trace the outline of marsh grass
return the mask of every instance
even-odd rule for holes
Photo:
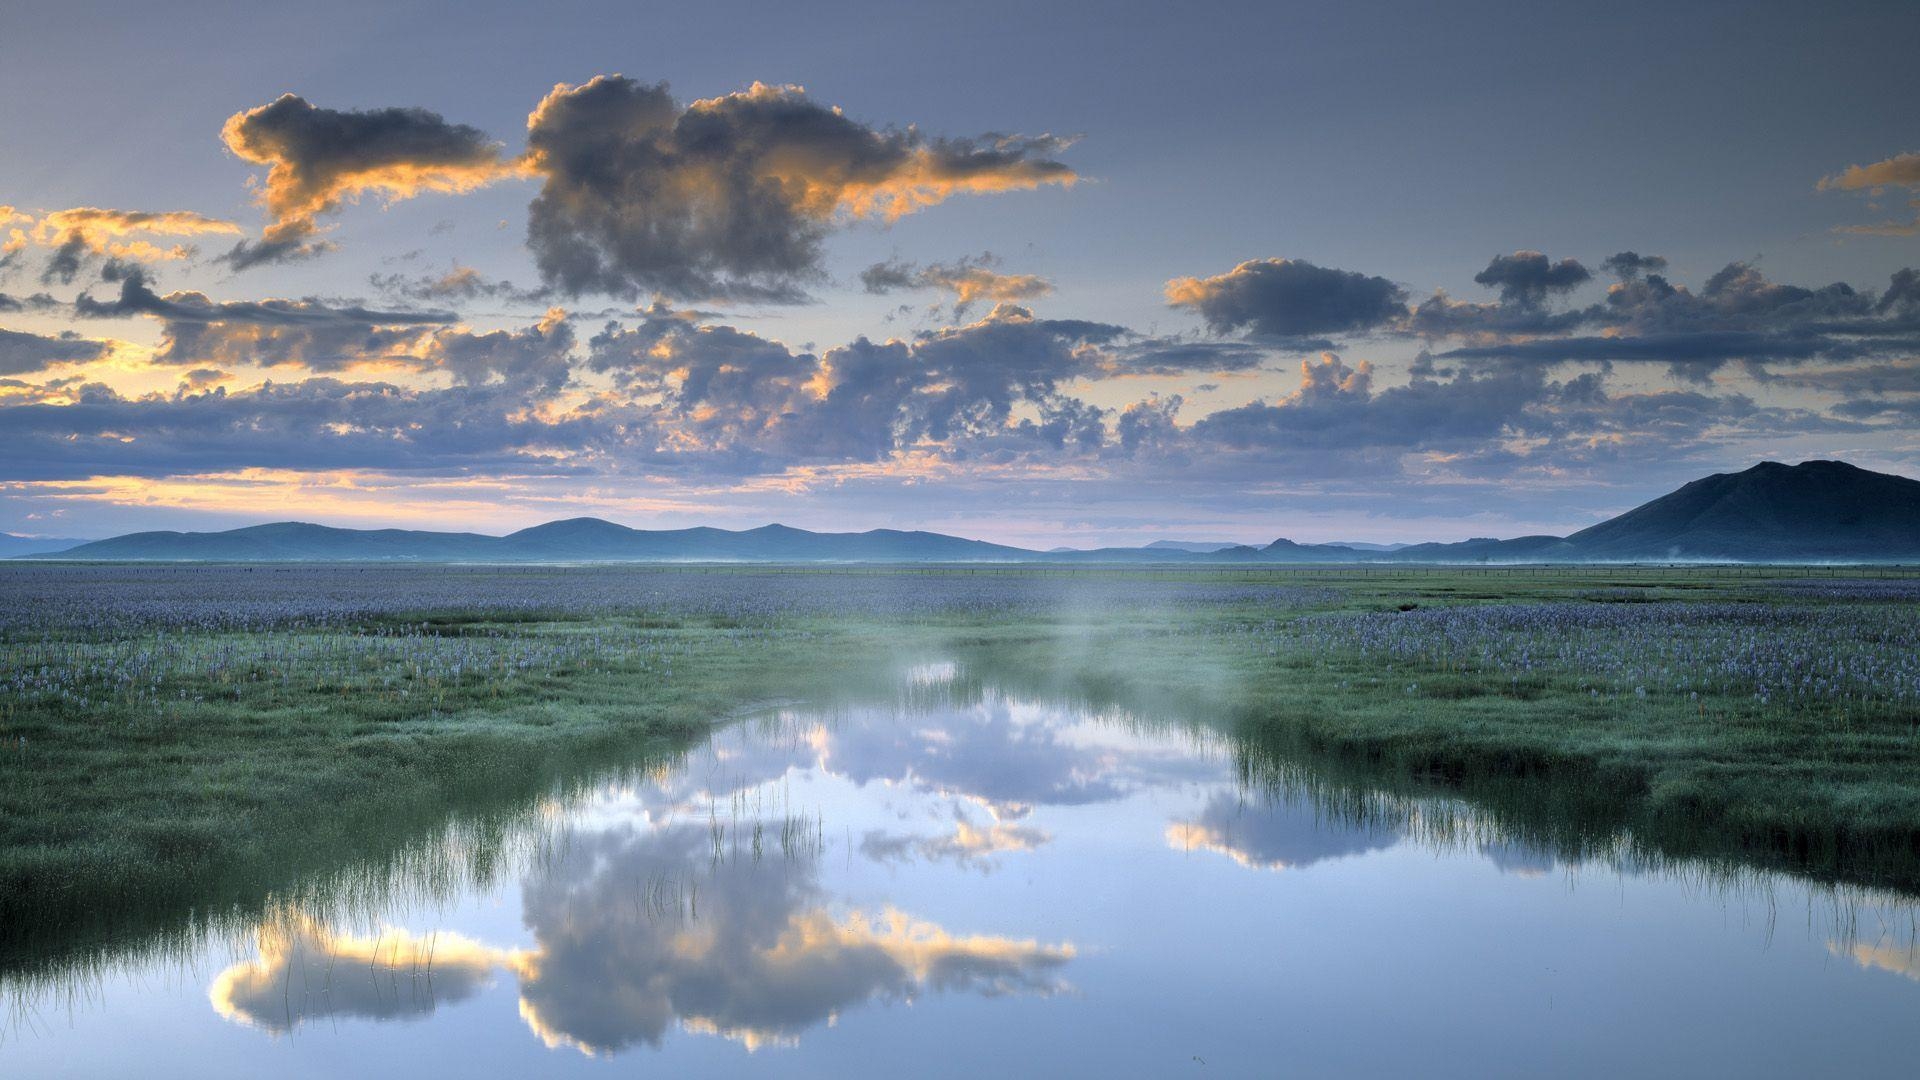
[[[720,570],[300,568],[257,576],[235,568],[38,567],[0,576],[0,974],[31,981],[150,951],[182,953],[288,910],[381,911],[417,892],[423,902],[504,873],[528,814],[625,768],[665,768],[708,731],[758,703],[800,700],[829,717],[837,703],[922,705],[1008,692],[1153,725],[1217,730],[1251,790],[1277,781],[1321,788],[1329,812],[1397,813],[1437,838],[1449,799],[1473,810],[1472,821],[1567,860],[1682,868],[1722,882],[1776,868],[1844,889],[1920,890],[1920,755],[1912,700],[1897,683],[1903,623],[1920,608],[1913,578],[1718,569],[1190,571]],[[1691,604],[1705,642],[1734,624],[1830,639],[1846,667],[1837,693],[1755,695],[1739,678],[1636,694],[1624,668],[1601,689],[1582,657],[1643,664],[1619,612],[1681,613]],[[784,806],[709,807],[711,859],[815,856],[827,846],[824,821]],[[1566,625],[1589,634],[1586,649],[1510,671],[1521,637],[1504,628],[1550,606],[1561,620],[1535,635],[1544,646]],[[639,905],[695,909],[692,882],[638,883]],[[941,677],[900,680],[898,672],[938,662]],[[1391,648],[1406,625],[1439,629]]]

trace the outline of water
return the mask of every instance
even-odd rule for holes
[[[1616,840],[1573,858],[1532,846],[1451,801],[1392,799],[1286,772],[1249,777],[1244,750],[1211,730],[956,684],[951,665],[911,671],[898,701],[824,711],[777,709],[725,728],[685,757],[536,809],[482,860],[457,829],[374,892],[281,911],[267,921],[10,991],[0,1075],[31,1076],[613,1075],[731,1076],[1226,1075],[1913,1075],[1910,1024],[1920,1009],[1913,906],[1896,895],[1835,892],[1782,877],[1649,862]]]

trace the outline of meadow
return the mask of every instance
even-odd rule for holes
[[[1729,568],[1168,570],[1164,569],[40,565],[0,565],[0,971],[81,955],[189,923],[254,912],[357,868],[381,864],[456,823],[478,835],[573,784],[673,756],[744,710],[770,702],[851,703],[898,694],[901,669],[937,659],[1005,687],[1228,733],[1250,781],[1287,771],[1344,792],[1446,792],[1474,802],[1513,831],[1569,852],[1628,842],[1645,856],[1777,868],[1826,881],[1920,890],[1920,578],[1887,571]]]

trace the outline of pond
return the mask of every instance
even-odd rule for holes
[[[729,1076],[1228,1075],[1912,1075],[1911,1022],[1920,1012],[1920,963],[1912,902],[1896,895],[1646,858],[1616,837],[1571,853],[1535,845],[1459,801],[1349,789],[1306,771],[1259,770],[1227,734],[1105,707],[1024,696],[944,663],[907,671],[895,700],[831,708],[771,707],[721,728],[695,749],[533,808],[485,844],[455,826],[384,876],[257,920],[9,989],[0,1073],[16,1076],[615,1075]]]

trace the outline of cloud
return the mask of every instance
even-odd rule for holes
[[[1656,255],[1644,255],[1628,250],[1607,257],[1602,263],[1603,267],[1623,281],[1637,280],[1649,274],[1665,272],[1669,262],[1665,257]]]
[[[1657,265],[1650,258],[1623,252],[1608,263],[1621,277],[1602,303],[1574,311],[1545,312],[1536,303],[1458,304],[1440,295],[1420,306],[1410,326],[1426,336],[1478,336],[1481,341],[1435,354],[1435,359],[1553,362],[1655,362],[1667,364],[1676,378],[1703,382],[1729,360],[1801,362],[1818,358],[1854,358],[1920,348],[1920,320],[1914,317],[1916,278],[1904,271],[1895,275],[1881,297],[1839,281],[1816,289],[1770,281],[1757,267],[1745,262],[1730,263],[1711,276],[1698,293],[1650,271]]]
[[[1103,375],[1167,376],[1245,372],[1260,368],[1272,358],[1268,350],[1253,344],[1225,341],[1201,341],[1162,337],[1128,341],[1112,349],[1101,365]]]
[[[1539,303],[1481,303],[1455,300],[1443,290],[1438,291],[1415,307],[1405,325],[1407,331],[1417,336],[1433,339],[1460,337],[1498,341],[1514,335],[1556,335],[1592,323],[1592,313],[1586,310],[1554,311]]]
[[[529,242],[545,283],[568,294],[599,293],[625,297],[648,291],[679,299],[725,298],[783,303],[804,301],[806,287],[822,279],[820,243],[832,229],[857,218],[895,220],[959,194],[980,194],[1073,184],[1078,175],[1055,158],[1067,141],[1050,136],[985,135],[971,138],[931,138],[914,129],[875,129],[810,99],[799,87],[755,84],[746,90],[679,106],[666,87],[614,75],[597,77],[582,86],[557,85],[529,117],[527,164],[545,181],[530,209]]]
[[[927,333],[909,341],[872,342],[864,338],[817,356],[731,327],[710,325],[661,305],[632,330],[613,325],[589,342],[589,366],[637,393],[657,393],[687,447],[726,451],[742,469],[814,462],[879,461],[922,442],[944,444],[1008,437],[1055,448],[1099,434],[1087,414],[1061,402],[1060,383],[1098,369],[1104,346],[1126,334],[1122,327],[1085,321],[1040,319],[1024,308],[1003,304],[977,322]],[[1017,423],[1012,415],[1019,405],[1035,405],[1042,414],[1038,422]]]
[[[51,364],[93,361],[106,354],[109,347],[105,342],[83,338],[70,334],[49,337],[28,332],[0,328],[0,375],[16,375],[37,371]]]
[[[1817,185],[1817,190],[1862,191],[1876,192],[1886,187],[1902,187],[1920,193],[1920,153],[1903,153],[1868,165],[1854,165],[1837,174],[1823,178]],[[1909,222],[1893,221],[1843,227],[1838,231],[1855,234],[1891,236],[1912,236],[1920,233],[1920,216]],[[1920,197],[1909,201],[1913,208],[1920,211]]]
[[[868,294],[883,294],[904,290],[940,289],[953,294],[953,313],[961,318],[979,301],[1016,302],[1041,298],[1053,293],[1053,283],[1036,275],[1013,275],[1000,273],[990,268],[998,261],[989,253],[973,258],[962,258],[951,263],[932,263],[922,266],[896,259],[870,265],[859,276]]]
[[[575,340],[570,317],[552,310],[535,325],[483,332],[458,324],[454,314],[312,298],[218,301],[195,291],[159,292],[143,267],[109,265],[116,297],[79,296],[71,306],[80,317],[157,319],[160,337],[142,386],[186,376],[165,392],[124,393],[93,379],[132,383],[120,363],[78,377],[10,386],[0,403],[5,478],[54,484],[92,477],[191,477],[253,469],[498,477],[504,489],[562,490],[566,477],[592,477],[609,488],[695,486],[711,492],[837,492],[873,511],[917,485],[939,485],[943,498],[989,506],[993,491],[1095,490],[1136,506],[1158,497],[1244,507],[1250,491],[1325,490],[1352,483],[1440,500],[1412,479],[1442,471],[1460,485],[1656,462],[1706,461],[1776,433],[1860,439],[1910,423],[1903,361],[1920,354],[1920,274],[1903,270],[1881,290],[1774,283],[1748,263],[1732,263],[1695,290],[1664,279],[1644,256],[1601,302],[1568,311],[1528,302],[1431,300],[1380,331],[1408,335],[1436,307],[1452,323],[1410,367],[1327,355],[1301,364],[1297,387],[1213,379],[1203,401],[1234,385],[1253,386],[1239,404],[1196,415],[1192,387],[1157,382],[1124,397],[1122,377],[1166,380],[1267,369],[1275,354],[1271,338],[1150,337],[1107,322],[1047,317],[1008,302],[977,319],[880,342],[863,337],[829,348],[798,347],[662,302]],[[1738,393],[1609,393],[1610,364],[1660,362],[1700,387],[1731,359],[1774,387],[1764,405]],[[13,375],[105,356],[105,345],[17,334],[9,339]],[[491,282],[463,273],[446,290],[484,289]],[[262,371],[306,381],[248,386]],[[1599,366],[1568,377],[1554,369],[1566,360]]]
[[[1913,268],[1903,268],[1892,275],[1888,288],[1883,292],[1874,307],[1875,313],[1884,314],[1891,312],[1903,314],[1920,313],[1920,271]]]
[[[249,389],[128,397],[95,382],[63,392],[64,405],[43,401],[0,407],[0,438],[9,449],[0,459],[0,479],[41,481],[106,476],[152,478],[230,473],[245,469],[334,470],[355,469],[422,474],[504,474],[522,477],[578,475],[578,459],[617,437],[645,448],[644,419],[615,411],[599,414],[530,415],[524,387],[496,384],[416,391],[385,383],[357,383],[318,376],[293,383],[265,383]]]
[[[958,866],[990,870],[997,865],[997,856],[1033,850],[1051,841],[1050,833],[1034,827],[996,821],[977,826],[965,813],[957,814],[953,833],[932,837],[872,830],[864,834],[859,849],[862,855],[876,862],[906,862],[916,858],[929,862],[948,861]]]
[[[84,293],[74,301],[76,314],[84,318],[152,317],[163,321],[162,344],[153,359],[159,363],[181,365],[297,365],[318,371],[333,370],[369,360],[402,356],[428,335],[428,328],[452,321],[452,312],[376,310],[356,305],[330,305],[314,299],[215,302],[199,292],[156,293],[141,270],[127,267],[111,276],[119,278],[120,294],[113,300],[99,301]]]
[[[1230,272],[1206,278],[1178,278],[1166,283],[1165,298],[1171,306],[1188,308],[1199,314],[1216,334],[1243,332],[1301,349],[1327,348],[1326,335],[1364,333],[1386,327],[1407,315],[1405,290],[1385,278],[1318,266],[1305,260],[1261,259],[1241,263]]]
[[[1822,179],[1816,187],[1820,190],[1861,190],[1892,186],[1920,186],[1920,153],[1904,153],[1867,165],[1854,165],[1840,173]]]
[[[316,1018],[356,1018],[383,1021],[419,1019],[431,1015],[439,1006],[469,999],[493,982],[497,971],[523,969],[528,961],[524,953],[491,947],[458,934],[442,932],[418,936],[394,927],[366,936],[336,934],[311,918],[295,917],[262,926],[255,934],[257,957],[228,967],[217,975],[207,993],[213,1009],[223,1019],[283,1035]]]
[[[19,297],[0,292],[0,313],[6,313],[28,311],[53,311],[65,306],[48,293],[42,292],[24,297]]]
[[[1273,403],[1258,402],[1216,412],[1195,423],[1188,435],[1193,443],[1226,449],[1274,454],[1302,452],[1433,449],[1483,444],[1523,422],[1528,408],[1544,398],[1549,387],[1536,369],[1515,368],[1476,377],[1462,375],[1446,381],[1417,377],[1406,385],[1373,390],[1373,367],[1364,361],[1352,366],[1328,353],[1317,361],[1302,361],[1300,388]]]
[[[13,252],[32,244],[54,249],[41,275],[41,282],[71,284],[93,256],[143,262],[185,259],[195,250],[185,243],[157,244],[150,238],[181,238],[240,233],[238,225],[189,211],[134,211],[93,207],[80,207],[46,212],[37,218],[8,206],[0,206],[0,227],[10,227],[4,251]]]
[[[1061,974],[1077,953],[1072,945],[951,931],[891,908],[871,912],[832,903],[819,886],[816,859],[797,854],[775,869],[756,860],[713,859],[704,828],[676,826],[644,831],[625,827],[569,833],[554,862],[522,887],[522,916],[534,940],[528,949],[497,948],[451,933],[411,934],[394,928],[368,936],[337,935],[305,919],[260,933],[258,958],[234,965],[217,975],[208,993],[216,1013],[229,1020],[281,1033],[330,1016],[392,1021],[424,1017],[443,1004],[467,1000],[502,974],[519,982],[519,1017],[542,1043],[598,1055],[662,1043],[670,1027],[732,1039],[751,1050],[795,1043],[806,1031],[870,1001],[918,1001],[933,993],[1054,994],[1066,988]],[[671,883],[654,895],[642,906],[634,882]]]
[[[90,318],[152,316],[174,323],[241,323],[272,326],[309,326],[342,323],[360,325],[421,325],[450,322],[455,316],[452,312],[374,310],[354,305],[330,306],[315,300],[272,299],[253,301],[214,302],[200,292],[184,291],[161,296],[154,291],[143,271],[131,267],[109,278],[120,282],[120,295],[113,301],[96,301],[84,294],[75,300],[76,314]]]
[[[420,108],[388,108],[364,111],[345,111],[317,107],[295,94],[285,94],[271,103],[234,114],[225,123],[221,137],[229,150],[246,162],[269,167],[258,197],[271,217],[259,243],[237,245],[226,257],[236,269],[313,255],[324,249],[316,219],[369,192],[393,202],[428,192],[462,193],[520,173],[519,163],[503,156],[501,146],[480,131]]]
[[[1540,251],[1523,250],[1507,255],[1496,256],[1474,279],[1475,283],[1498,289],[1503,303],[1526,307],[1538,307],[1551,295],[1568,292],[1591,279],[1591,273],[1576,260],[1569,258],[1554,264]]]
[[[544,303],[548,291],[523,289],[508,281],[488,279],[473,267],[457,265],[442,275],[412,276],[395,273],[370,275],[369,282],[373,287],[392,297],[412,302],[442,304],[456,301],[491,300],[512,303]]]
[[[1846,956],[1863,969],[1875,969],[1902,976],[1920,982],[1920,944],[1890,937],[1876,942],[1860,942],[1828,941],[1827,947],[1832,956]]]
[[[1250,804],[1231,791],[1214,794],[1193,819],[1170,823],[1165,833],[1168,845],[1180,851],[1205,850],[1227,856],[1246,868],[1271,870],[1302,869],[1321,862],[1386,850],[1402,840],[1400,831],[1378,825],[1335,821],[1301,798],[1279,798],[1267,804]]]

